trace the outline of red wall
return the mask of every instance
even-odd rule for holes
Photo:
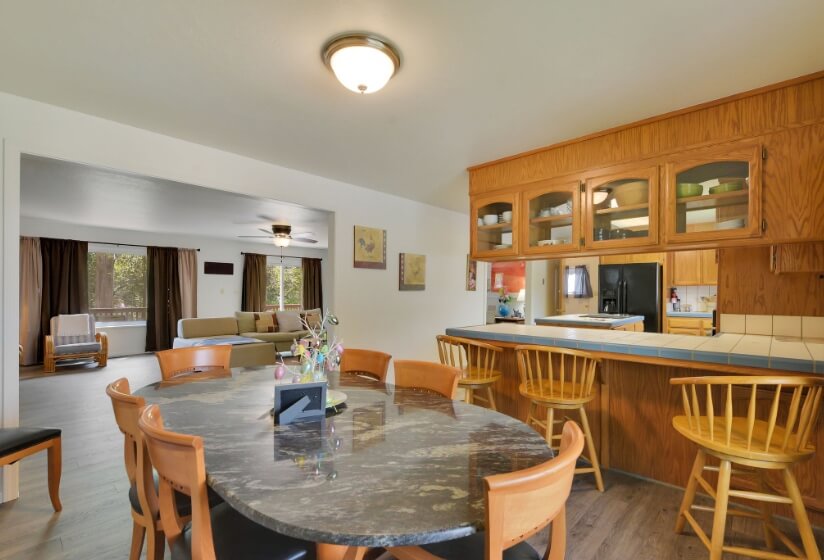
[[[516,296],[520,290],[525,288],[525,261],[515,261],[513,262],[493,262],[491,268],[491,291],[497,291],[495,284],[496,274],[503,273],[503,285],[508,292]]]

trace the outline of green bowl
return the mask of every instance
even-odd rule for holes
[[[717,194],[736,191],[742,190],[744,186],[743,182],[726,182],[710,188],[709,191],[710,194]]]
[[[701,195],[703,192],[703,186],[698,183],[679,183],[676,188],[676,192],[677,198],[692,197]]]

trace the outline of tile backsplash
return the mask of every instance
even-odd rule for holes
[[[812,339],[810,338],[824,339],[824,317],[754,315],[732,314],[720,314],[720,332],[727,333],[749,334],[782,337]]]
[[[681,310],[685,311],[685,304],[689,305],[692,311],[700,311],[699,306],[701,302],[701,297],[717,296],[717,285],[696,285],[694,286],[675,286],[681,303]],[[668,303],[668,310],[672,310],[671,303]]]

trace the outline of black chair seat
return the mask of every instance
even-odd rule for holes
[[[184,517],[191,515],[191,500],[189,496],[175,491],[175,499],[179,514]],[[142,515],[142,509],[139,502],[136,486],[132,485],[128,492],[128,496],[131,506],[137,513]],[[212,508],[224,502],[222,498],[210,488],[207,488],[208,495],[209,507]],[[157,492],[159,481],[158,474],[154,472],[154,479],[155,491]]]
[[[463,538],[420,546],[425,550],[445,560],[470,560],[474,559],[481,560],[485,559],[485,534],[481,532]],[[503,556],[504,560],[540,560],[540,556],[536,550],[526,542],[521,542],[505,550]]]
[[[228,504],[224,503],[212,509],[210,513],[215,552],[217,560],[311,560],[315,558],[315,544],[278,534],[248,519],[233,509]],[[191,560],[191,523],[184,528],[183,538],[178,539],[171,549],[172,560]]]
[[[38,444],[61,436],[61,430],[54,428],[35,428],[20,427],[16,428],[4,428],[0,429],[0,458],[5,456]]]

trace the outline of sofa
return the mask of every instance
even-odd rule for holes
[[[269,313],[236,312],[234,317],[193,318],[178,320],[177,335],[173,343],[174,348],[216,344],[229,344],[233,346],[231,361],[231,367],[246,367],[275,364],[278,352],[289,351],[293,341],[308,334],[307,330],[278,330],[276,315]],[[266,332],[259,332],[256,324],[260,316],[272,316],[274,327]]]

